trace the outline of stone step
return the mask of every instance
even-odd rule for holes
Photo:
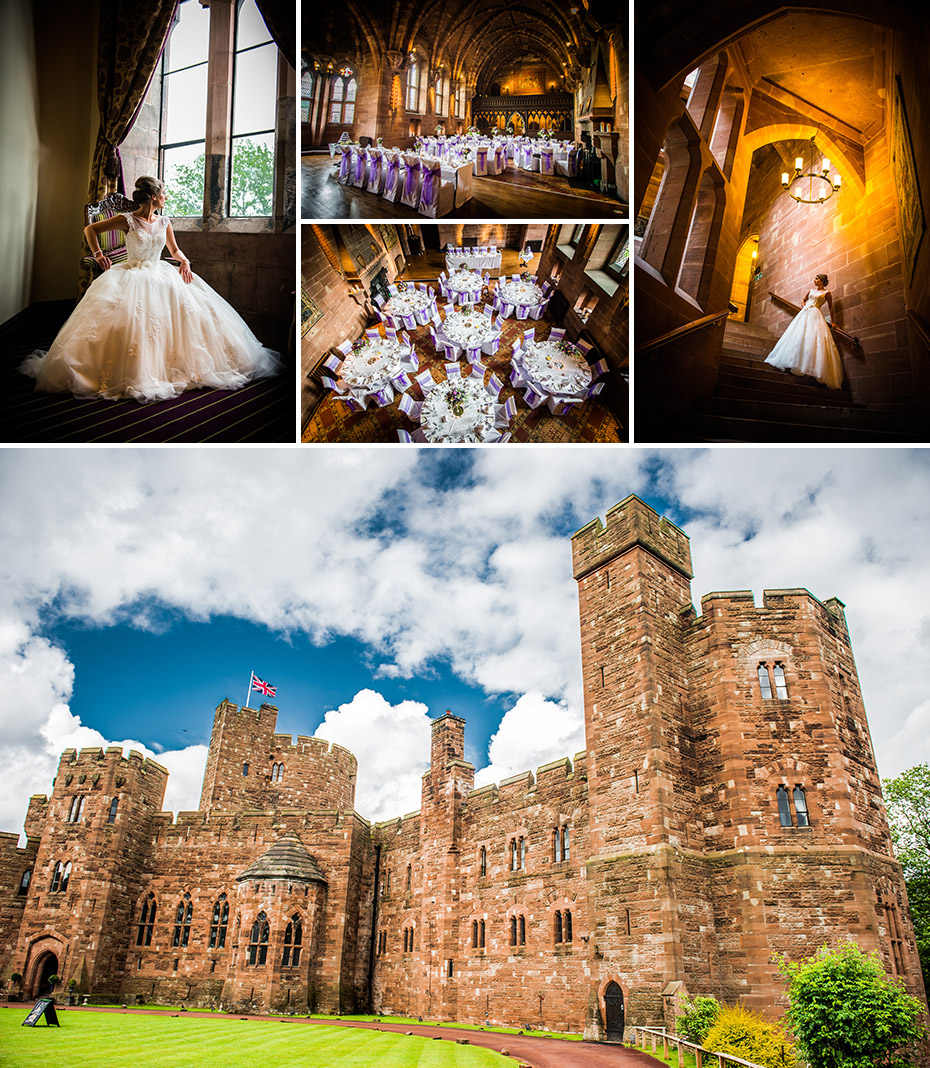
[[[723,373],[719,375],[714,395],[721,397],[779,401],[861,409],[866,406],[853,402],[850,392],[829,390],[817,385],[795,384],[787,382],[773,383],[767,380],[761,381],[743,375]]]
[[[711,396],[699,402],[695,413],[706,416],[764,421],[781,425],[799,425],[836,432],[851,432],[889,435],[888,440],[921,441],[926,438],[927,417],[914,413],[871,411],[862,407],[838,406],[810,403],[794,403],[779,401]]]
[[[805,375],[797,375],[781,370],[749,357],[735,357],[728,354],[721,359],[719,367],[721,375],[725,374],[741,376],[757,384],[767,382],[780,388],[807,388],[829,396],[842,395],[852,398],[847,389],[833,390],[818,382],[813,377]]]
[[[842,428],[732,416],[701,414],[693,414],[685,419],[684,430],[681,440],[698,443],[788,443],[807,444],[850,443],[900,443],[923,440],[913,435],[850,427]]]

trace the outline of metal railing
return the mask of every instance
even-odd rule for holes
[[[729,308],[725,311],[707,315],[675,329],[640,345],[635,350],[636,355],[642,355],[655,350],[683,337],[702,329],[712,326],[726,319],[733,309]]]
[[[708,1050],[701,1046],[691,1043],[680,1037],[662,1030],[645,1027],[635,1026],[631,1028],[634,1036],[634,1045],[645,1050],[647,1037],[651,1037],[651,1048],[653,1053],[657,1052],[661,1043],[663,1057],[669,1058],[669,1047],[677,1048],[679,1068],[684,1068],[684,1050],[690,1050],[694,1055],[697,1068],[703,1068],[704,1058],[716,1058],[718,1068],[725,1068],[729,1064],[737,1065],[743,1068],[760,1068],[762,1067],[733,1055]]]

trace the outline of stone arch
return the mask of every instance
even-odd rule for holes
[[[748,151],[749,157],[759,148],[782,141],[807,141],[816,136],[819,145],[843,176],[844,188],[851,188],[857,197],[865,196],[865,182],[864,161],[852,153],[846,143],[834,136],[830,130],[810,122],[801,121],[793,123],[774,123],[765,125],[744,133],[740,146]]]
[[[731,314],[732,319],[742,322],[748,322],[750,311],[752,295],[752,277],[756,260],[755,254],[758,248],[759,235],[756,231],[746,237],[740,246],[737,256],[731,285],[730,302],[737,307],[738,311]]]
[[[625,1027],[626,1008],[623,987],[619,976],[614,973],[609,973],[602,980],[598,988],[598,1006],[603,1023],[603,1036],[606,1041],[621,1041]]]
[[[34,940],[28,947],[24,973],[23,989],[28,997],[35,998],[48,995],[51,991],[47,981],[49,976],[57,974],[61,977],[65,966],[66,947],[63,941],[56,936],[44,934]]]

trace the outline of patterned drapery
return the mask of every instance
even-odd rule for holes
[[[177,5],[177,0],[147,0],[143,5],[136,0],[101,0],[98,41],[97,90],[100,124],[90,176],[88,199],[95,203],[110,191],[124,192],[122,169],[118,148],[129,132],[155,70]]]

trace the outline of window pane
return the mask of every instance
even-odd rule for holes
[[[792,826],[792,820],[789,806],[787,789],[783,786],[778,786],[776,793],[780,822],[780,826]]]
[[[201,140],[205,138],[207,67],[203,64],[165,76],[163,94],[164,109],[163,118],[162,144],[174,144],[186,141]]]
[[[767,700],[772,698],[772,692],[767,666],[761,663],[758,667],[758,676],[760,687],[761,695],[763,699]]]
[[[776,694],[779,699],[788,699],[788,694],[784,667],[780,664],[776,663],[773,668],[773,673],[775,684]]]
[[[180,4],[178,20],[170,34],[165,54],[165,72],[172,71],[206,61],[208,55],[209,39],[209,9],[202,7],[198,0],[185,0]]]
[[[233,144],[232,172],[229,215],[235,217],[271,216],[273,204],[273,174],[274,134],[234,139]]]
[[[304,123],[309,122],[309,118],[311,102],[309,99],[302,99],[301,104],[301,116],[300,121]]]
[[[198,144],[164,150],[162,168],[167,195],[165,211],[166,216],[191,217],[200,217],[203,212],[204,178],[204,141]]]
[[[344,109],[343,122],[347,124],[354,122],[354,109],[355,105],[351,103],[346,103]]]
[[[357,87],[357,81],[353,78],[347,83],[345,97],[346,101],[354,103],[356,99]]]
[[[236,55],[234,83],[233,136],[252,132],[273,129],[275,125],[277,52],[276,46],[271,44]]]
[[[237,25],[236,48],[239,50],[272,40],[254,0],[242,0],[239,6]]]

